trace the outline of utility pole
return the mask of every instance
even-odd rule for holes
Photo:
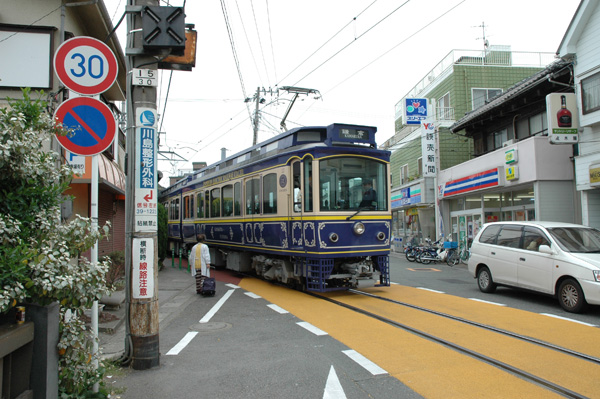
[[[254,119],[253,140],[253,145],[254,147],[257,143],[258,130],[259,122],[259,114],[260,92],[260,87],[257,87],[257,91],[255,97],[255,112]]]
[[[142,44],[142,21],[141,10],[143,6],[159,6],[158,0],[128,0],[128,15],[126,48],[127,62],[127,169],[126,192],[126,248],[125,252],[126,280],[126,300],[127,312],[124,363],[130,364],[133,369],[142,370],[159,366],[158,275],[158,262],[157,203],[158,189],[156,159],[158,132],[156,127],[157,111],[157,95],[156,88],[151,86],[133,86],[132,68],[143,68],[157,73],[157,57],[145,55]],[[154,211],[154,217],[145,213],[149,209]],[[140,210],[138,204],[145,204],[144,208]],[[153,151],[153,160],[147,151]],[[144,155],[140,152],[143,144]],[[152,169],[147,168],[153,162]],[[142,183],[143,173],[145,177]]]

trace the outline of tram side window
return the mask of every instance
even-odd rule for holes
[[[273,214],[277,213],[277,177],[276,173],[270,173],[272,174],[265,175],[263,179],[263,214]]]
[[[191,216],[191,196],[186,196],[185,198],[184,196],[183,209],[183,218],[185,219],[189,219]]]
[[[220,190],[221,189],[218,188],[211,190],[211,217],[220,217]]]
[[[177,198],[174,203],[174,218],[175,220],[179,220],[180,216],[179,218],[180,199],[178,198]]]
[[[204,200],[205,208],[205,216],[206,218],[210,218],[211,217],[210,212],[210,193],[207,189],[207,191],[205,191],[205,202]]]
[[[222,188],[222,201],[223,205],[222,214],[225,217],[234,215],[233,214],[233,187],[232,185],[228,185]]]
[[[260,212],[260,190],[259,192],[260,184],[260,180],[256,178],[246,181],[246,215],[259,214]]]
[[[241,183],[237,182],[239,183],[235,183],[234,188],[234,215],[236,216],[240,216],[241,214],[241,202],[240,204],[241,198]]]
[[[203,218],[204,216],[204,207],[203,194],[201,193],[200,192],[197,196],[197,218]]]
[[[311,212],[312,210],[313,195],[312,178],[312,160],[309,159],[304,161],[304,212]]]

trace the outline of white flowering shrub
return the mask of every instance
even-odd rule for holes
[[[90,307],[93,302],[109,292],[104,279],[110,265],[106,260],[94,265],[80,255],[89,249],[100,239],[108,235],[109,225],[104,226],[96,232],[91,232],[91,220],[79,216],[67,223],[61,222],[61,203],[73,173],[70,167],[61,162],[57,153],[44,150],[44,144],[50,141],[55,134],[66,134],[44,110],[45,104],[40,100],[31,100],[28,89],[23,90],[24,100],[10,101],[10,108],[0,109],[0,312],[6,312],[17,303],[26,301],[44,305],[59,301],[62,316],[69,310],[70,317],[61,317],[59,352],[60,356],[59,373],[60,379],[59,386],[61,398],[74,398],[89,397],[93,385],[102,380],[102,367],[95,369],[92,359],[93,338],[81,318],[85,309]]]

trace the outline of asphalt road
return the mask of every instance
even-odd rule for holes
[[[431,263],[427,265],[407,261],[403,253],[393,253],[390,262],[391,282],[412,287],[419,287],[443,292],[457,296],[496,303],[514,308],[532,312],[552,315],[594,325],[600,327],[600,306],[590,306],[585,313],[579,314],[570,313],[563,310],[554,297],[544,295],[506,287],[498,287],[495,293],[487,294],[479,290],[475,280],[469,273],[465,264],[450,267],[445,263]]]

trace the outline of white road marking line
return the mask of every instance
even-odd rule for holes
[[[296,324],[304,328],[309,331],[318,336],[328,335],[329,334],[325,332],[314,326],[309,323],[305,322],[298,322]]]
[[[289,313],[288,311],[274,304],[269,304],[266,306],[277,312],[281,314],[285,314]]]
[[[332,364],[329,374],[324,392],[323,399],[346,399],[346,396],[344,392],[338,377]]]
[[[260,296],[251,292],[245,292],[244,294],[254,299],[257,299],[262,298]]]
[[[229,290],[211,309],[199,322],[202,323],[206,323],[210,321],[210,320],[222,306],[225,302],[231,295],[234,291],[235,290]]]
[[[178,355],[191,341],[198,333],[199,332],[188,332],[173,348],[166,353],[166,355]]]
[[[240,287],[234,284],[229,283],[224,285],[227,286],[231,288],[236,289],[240,288]]]
[[[415,287],[418,289],[427,291],[435,293],[445,294],[445,292],[431,289],[423,287]]]
[[[353,350],[346,350],[341,352],[345,353],[344,354],[371,373],[373,375],[388,374],[387,371],[381,368],[371,361],[359,353]]]
[[[541,313],[541,315],[543,315],[559,319],[573,322],[588,326],[595,327],[599,327],[596,325],[583,322],[568,318],[563,317],[556,315],[545,313]]]
[[[497,303],[483,300],[475,298],[468,298],[468,299],[479,302],[484,303],[490,304],[498,306],[508,306],[505,304]]]

